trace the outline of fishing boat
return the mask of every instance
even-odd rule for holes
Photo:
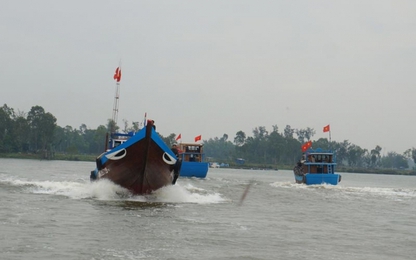
[[[181,157],[182,165],[180,171],[180,177],[190,177],[205,178],[207,175],[209,167],[209,163],[205,162],[205,158],[203,150],[203,144],[197,143],[179,143],[178,146],[180,152],[179,153],[180,159]]]
[[[134,194],[148,194],[162,187],[172,184],[173,178],[173,171],[177,158],[156,132],[153,126],[153,122],[149,119],[147,125],[137,132],[128,134],[116,133],[111,134],[109,141],[109,149],[96,158],[96,169],[91,172],[90,180],[96,180],[104,178],[109,180],[129,190]]]
[[[93,181],[101,179],[107,179],[129,190],[134,194],[142,195],[151,193],[151,192],[168,185],[172,185],[175,166],[178,161],[176,156],[157,133],[155,127],[153,120],[147,120],[145,115],[144,126],[138,132],[120,133],[116,132],[113,127],[106,138],[106,147],[104,152],[96,158],[96,168],[90,173],[90,179]],[[117,82],[113,111],[113,121],[114,127],[117,121],[119,94],[119,88],[121,76],[121,70],[118,66],[114,78]]]
[[[320,148],[314,150],[310,148],[303,155],[302,160],[300,160],[294,168],[294,174],[296,183],[311,185],[323,184],[327,184],[336,185],[341,181],[341,175],[336,173],[335,172],[336,160],[334,153],[330,150],[324,150]]]

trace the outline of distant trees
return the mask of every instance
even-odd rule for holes
[[[79,154],[99,154],[104,151],[106,134],[112,129],[121,129],[114,121],[109,119],[106,126],[101,125],[94,129],[90,129],[83,123],[78,129],[70,126],[61,127],[56,124],[57,120],[51,113],[47,112],[40,106],[33,106],[28,113],[16,111],[5,104],[0,109],[0,153],[36,153],[45,158],[53,158],[54,153]],[[247,162],[257,164],[269,164],[292,165],[302,156],[301,145],[305,142],[312,139],[315,134],[315,130],[308,127],[304,129],[294,129],[287,124],[281,133],[277,125],[273,125],[270,132],[263,126],[253,127],[252,137],[241,131],[237,131],[233,140],[227,133],[221,137],[217,137],[204,140],[204,146],[205,156],[220,162],[234,162],[236,158],[244,158]],[[336,153],[337,163],[340,166],[378,168],[407,168],[409,159],[416,162],[416,148],[406,150],[403,155],[390,151],[386,156],[381,156],[382,148],[377,145],[374,149],[368,150],[351,143],[347,140],[340,142],[330,142],[325,137],[314,141],[312,146],[316,148],[331,149]],[[123,120],[122,132],[138,131],[140,125],[134,121],[130,127],[127,120]],[[176,135],[172,133],[166,137],[159,134],[168,146],[175,142]]]
[[[405,156],[397,154],[396,152],[390,152],[380,160],[383,168],[404,168],[404,169],[408,168],[408,162]]]
[[[6,104],[1,108],[0,113],[0,151],[2,152],[9,151],[13,151],[15,145],[15,141],[13,139],[13,133],[15,126],[13,122],[13,120],[15,117],[14,109],[9,108]]]
[[[55,152],[78,154],[76,153],[101,153],[104,149],[104,144],[107,128],[103,126],[98,127],[97,130],[91,130],[87,128],[85,124],[81,125],[79,130],[68,126],[63,128],[56,125],[57,119],[50,113],[45,111],[43,107],[39,106],[33,106],[27,114],[23,112],[16,112],[5,104],[0,110],[0,153],[17,153],[19,152],[40,154],[44,158],[52,158]]]
[[[381,147],[377,145],[375,148],[370,151],[371,158],[370,161],[371,163],[369,164],[373,167],[376,167],[380,161],[381,154],[380,153],[382,149]]]
[[[240,147],[245,143],[246,137],[245,133],[242,131],[238,131],[236,134],[236,138],[235,136],[234,141],[235,145],[239,146]]]
[[[246,162],[257,164],[270,164],[293,165],[301,158],[302,153],[300,148],[303,143],[311,139],[315,133],[315,130],[310,128],[302,129],[294,129],[287,125],[284,129],[282,133],[279,133],[277,125],[273,125],[270,134],[263,125],[253,129],[253,136],[248,136],[242,131],[238,131],[234,139],[234,145],[226,144],[223,139],[215,138],[204,140],[206,156],[216,161],[223,162],[232,162],[237,158],[244,158]],[[341,166],[375,168],[379,167],[386,168],[408,168],[408,159],[411,158],[416,162],[416,149],[410,149],[403,155],[395,153],[389,153],[382,158],[381,153],[382,148],[378,145],[373,149],[369,151],[351,143],[347,140],[340,142],[330,142],[325,138],[321,138],[313,142],[312,148],[320,148],[333,150],[336,154],[337,164]]]
[[[0,152],[14,152],[43,151],[45,157],[49,157],[53,140],[54,131],[56,126],[56,119],[51,113],[46,113],[42,107],[38,106],[34,106],[26,116],[25,113],[17,113],[11,108],[4,104],[0,111]]]
[[[228,135],[224,134],[222,138],[215,137],[214,139],[210,138],[209,140],[204,141],[204,145],[205,157],[225,158],[222,160],[227,161],[231,161],[235,160],[236,152],[236,147],[232,142],[228,141]]]
[[[243,158],[248,162],[262,164],[292,164],[301,157],[301,153],[300,149],[301,143],[292,137],[295,130],[287,126],[284,134],[279,134],[277,125],[273,125],[273,130],[269,133],[264,126],[255,127],[253,130],[253,136],[248,136],[242,131],[238,131],[234,139],[234,144],[227,140],[228,135],[224,134],[223,138],[211,138],[208,140],[204,140],[205,151],[207,156],[219,161],[224,161],[231,162],[238,158]]]
[[[409,149],[404,152],[404,156],[409,159],[412,159],[414,163],[415,162],[416,164],[416,149],[414,148],[410,149]]]
[[[311,140],[311,139],[315,134],[316,133],[315,130],[308,127],[309,128],[296,130],[295,131],[298,137],[299,142],[303,143],[307,141]]]
[[[163,137],[163,136],[159,134],[159,135],[168,146],[171,147],[175,142],[176,135],[173,133],[172,133],[167,137]]]
[[[50,157],[49,153],[52,149],[53,138],[56,125],[56,118],[50,113],[46,113],[42,107],[38,106],[33,106],[27,116],[27,121],[29,129],[29,140],[30,150],[37,151],[42,150],[40,151],[46,152],[45,157],[46,158]]]

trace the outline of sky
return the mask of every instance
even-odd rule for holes
[[[383,149],[382,154],[391,151],[399,153],[416,146],[416,122],[413,115],[416,108],[416,1],[410,0],[313,0],[283,0],[139,1],[74,0],[70,1],[38,0],[2,1],[0,12],[0,82],[1,86],[0,105],[6,104],[16,111],[29,112],[32,106],[39,105],[56,117],[58,126],[78,128],[84,123],[90,130],[106,124],[112,116],[116,84],[113,77],[116,68],[121,65],[121,74],[118,125],[123,126],[124,122],[142,121],[145,113],[154,121],[161,135],[182,134],[182,142],[192,142],[195,136],[202,135],[203,141],[227,134],[232,142],[238,131],[242,131],[248,136],[253,136],[253,129],[262,125],[270,133],[275,124],[281,134],[287,125],[297,129],[313,128],[316,132],[312,140],[329,137],[328,133],[323,133],[323,127],[330,124],[332,141],[342,142],[346,140],[365,149],[372,150],[378,145]]]

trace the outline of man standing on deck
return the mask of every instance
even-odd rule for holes
[[[177,160],[174,166],[174,177],[172,183],[173,185],[177,183],[176,182],[180,174],[181,165],[182,163],[182,159],[179,152],[179,149],[178,149],[176,144],[173,144],[171,148],[172,152],[176,155],[177,159]]]

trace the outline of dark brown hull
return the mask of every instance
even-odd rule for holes
[[[147,194],[162,187],[172,184],[173,174],[173,167],[175,162],[174,155],[149,124],[143,132],[139,132],[122,146],[114,148],[113,150],[103,154],[97,160],[98,178],[106,178],[123,187],[130,190],[133,194]]]

